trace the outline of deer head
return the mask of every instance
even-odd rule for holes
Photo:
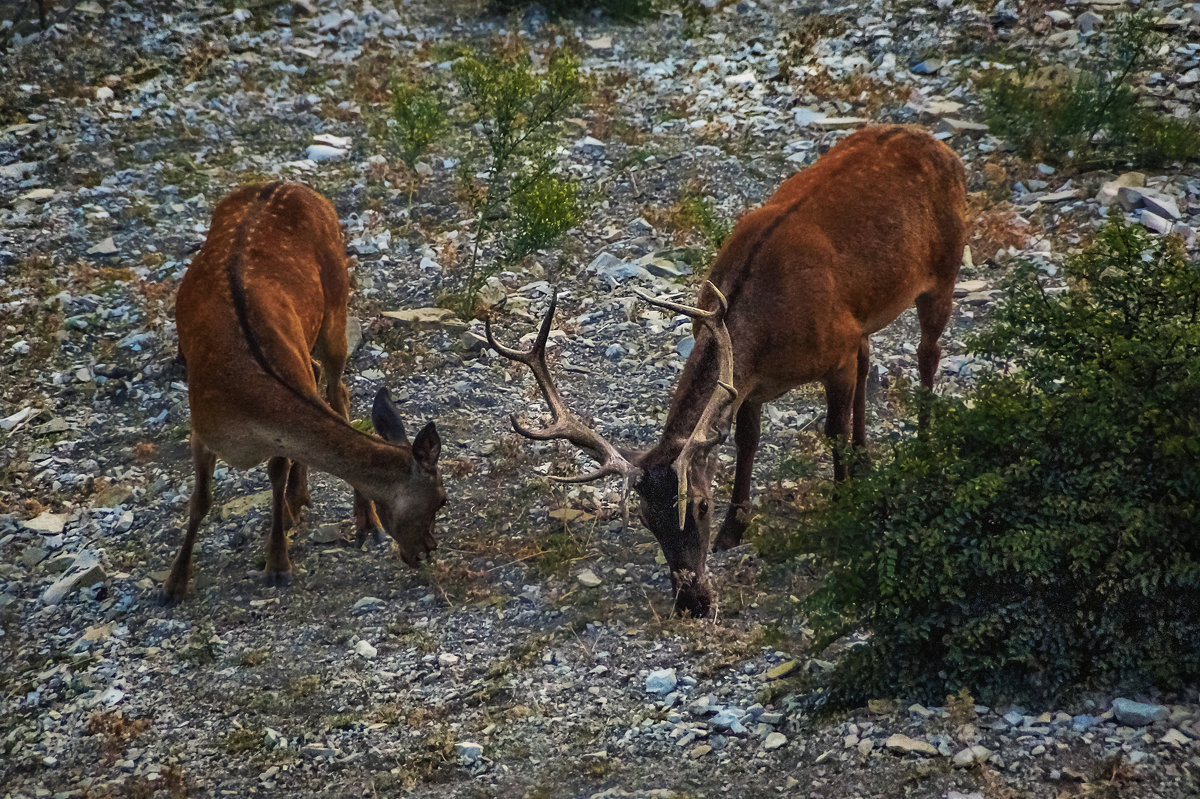
[[[616,447],[570,412],[553,382],[546,363],[545,350],[558,298],[553,298],[533,346],[525,351],[505,347],[495,340],[488,321],[484,321],[489,344],[502,356],[529,366],[551,411],[553,424],[541,430],[528,430],[513,415],[512,426],[517,433],[534,440],[565,439],[586,452],[601,464],[596,470],[578,477],[550,476],[558,482],[581,483],[616,474],[624,478],[627,489],[632,481],[641,499],[641,519],[660,543],[670,571],[678,611],[700,616],[708,615],[713,597],[706,581],[705,568],[710,537],[712,506],[711,490],[715,469],[714,449],[727,435],[737,394],[733,386],[733,357],[731,341],[723,320],[729,305],[715,285],[707,281],[703,287],[715,296],[718,308],[708,311],[640,294],[649,303],[689,317],[709,335],[716,349],[717,374],[715,388],[688,439],[673,443],[674,458],[659,462],[650,455]]]
[[[438,466],[441,444],[434,422],[429,422],[410,444],[413,457],[406,478],[392,483],[372,497],[383,528],[397,543],[401,557],[408,566],[417,567],[421,558],[438,548],[433,534],[435,515],[447,502]],[[385,387],[377,392],[373,403],[372,420],[376,431],[387,441],[397,444],[409,444],[398,410]]]

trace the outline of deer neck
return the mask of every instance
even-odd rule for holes
[[[389,443],[377,437],[356,430],[330,410],[326,411],[316,405],[320,400],[295,398],[289,404],[288,413],[278,418],[286,420],[275,435],[282,445],[281,454],[344,480],[371,499],[383,498],[387,488],[408,480],[413,460],[411,446],[406,443]]]
[[[711,338],[706,335],[698,343],[686,363],[674,393],[659,443],[642,459],[642,465],[649,467],[668,464],[674,461],[697,424],[712,394],[716,390],[715,351]]]

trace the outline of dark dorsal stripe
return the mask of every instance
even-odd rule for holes
[[[286,184],[282,182],[273,182],[262,187],[255,196],[254,204],[245,211],[238,225],[226,262],[226,268],[234,306],[238,321],[252,356],[263,371],[299,399],[353,429],[348,422],[317,398],[300,391],[281,376],[268,360],[250,323],[247,296],[242,274],[243,255],[252,238],[261,215],[266,212],[278,189]]]

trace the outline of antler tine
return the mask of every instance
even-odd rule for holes
[[[706,280],[702,287],[702,291],[706,288],[711,290],[718,299],[719,307],[710,311],[655,297],[644,292],[639,289],[633,291],[648,302],[659,307],[687,316],[706,325],[713,320],[723,319],[728,309],[728,303],[725,296],[710,280]]]
[[[557,299],[557,293],[552,295],[549,310],[544,318],[534,345],[527,351],[518,350],[499,344],[494,337],[490,325],[490,314],[485,317],[485,333],[489,345],[500,354],[508,359],[531,365],[531,361],[544,352],[556,309]]]
[[[677,505],[680,529],[685,526],[688,495],[688,474],[692,461],[698,453],[707,452],[725,437],[724,425],[727,409],[736,402],[738,394],[733,384],[733,352],[731,338],[724,321],[728,308],[727,297],[710,281],[705,281],[703,288],[711,289],[718,301],[718,308],[710,311],[652,297],[637,292],[650,303],[688,316],[709,330],[717,350],[718,375],[713,393],[691,433],[673,464],[677,476],[678,490]]]
[[[600,468],[586,475],[575,477],[550,476],[555,481],[577,483],[586,482],[610,475],[621,475],[627,479],[640,471],[619,453],[614,446],[585,424],[569,410],[555,386],[547,365],[545,351],[556,307],[557,297],[555,294],[532,347],[525,351],[509,348],[497,343],[491,331],[489,321],[485,319],[485,330],[489,344],[504,357],[527,365],[533,373],[554,421],[550,426],[540,430],[531,430],[520,424],[515,415],[510,418],[514,432],[534,440],[565,439],[587,452],[601,464]]]

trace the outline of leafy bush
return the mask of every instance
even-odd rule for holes
[[[388,128],[401,156],[410,169],[414,167],[417,160],[427,153],[430,147],[438,138],[446,127],[447,115],[437,95],[411,79],[401,78],[393,81],[392,86],[391,110]]]
[[[577,57],[559,49],[548,55],[544,70],[536,71],[527,49],[516,39],[507,41],[487,53],[469,55],[455,61],[451,70],[470,106],[466,122],[479,141],[475,159],[488,174],[483,189],[467,193],[476,216],[476,237],[468,265],[460,311],[465,315],[473,313],[476,295],[489,276],[532,251],[550,245],[584,217],[577,184],[555,174],[557,163],[554,154],[558,144],[560,125],[570,108],[582,99],[585,89]],[[497,254],[486,269],[480,263],[481,246],[494,234]]]
[[[928,436],[898,444],[892,461],[860,480],[838,487],[826,506],[805,522],[803,537],[833,565],[827,580],[809,602],[824,643],[853,630],[870,630],[869,643],[851,650],[832,677],[833,696],[844,702],[900,694],[934,698],[965,688],[982,698],[1025,698],[1089,688],[1167,686],[1200,676],[1200,430],[1200,267],[1187,261],[1176,238],[1159,239],[1114,219],[1101,230],[1094,245],[1066,265],[1069,289],[1052,292],[1031,265],[1016,271],[990,330],[972,339],[970,347],[1006,369],[985,379],[969,399],[921,398],[930,403],[933,424]]]
[[[1035,70],[1028,67],[993,73],[985,79],[983,96],[989,125],[996,134],[1010,139],[1021,155],[1060,164],[1069,162],[1088,167],[1111,166],[1126,164],[1156,166],[1172,161],[1193,161],[1200,157],[1200,126],[1156,113],[1142,106],[1133,82],[1136,75],[1151,67],[1160,42],[1148,13],[1122,16],[1078,72],[1062,66]]]

